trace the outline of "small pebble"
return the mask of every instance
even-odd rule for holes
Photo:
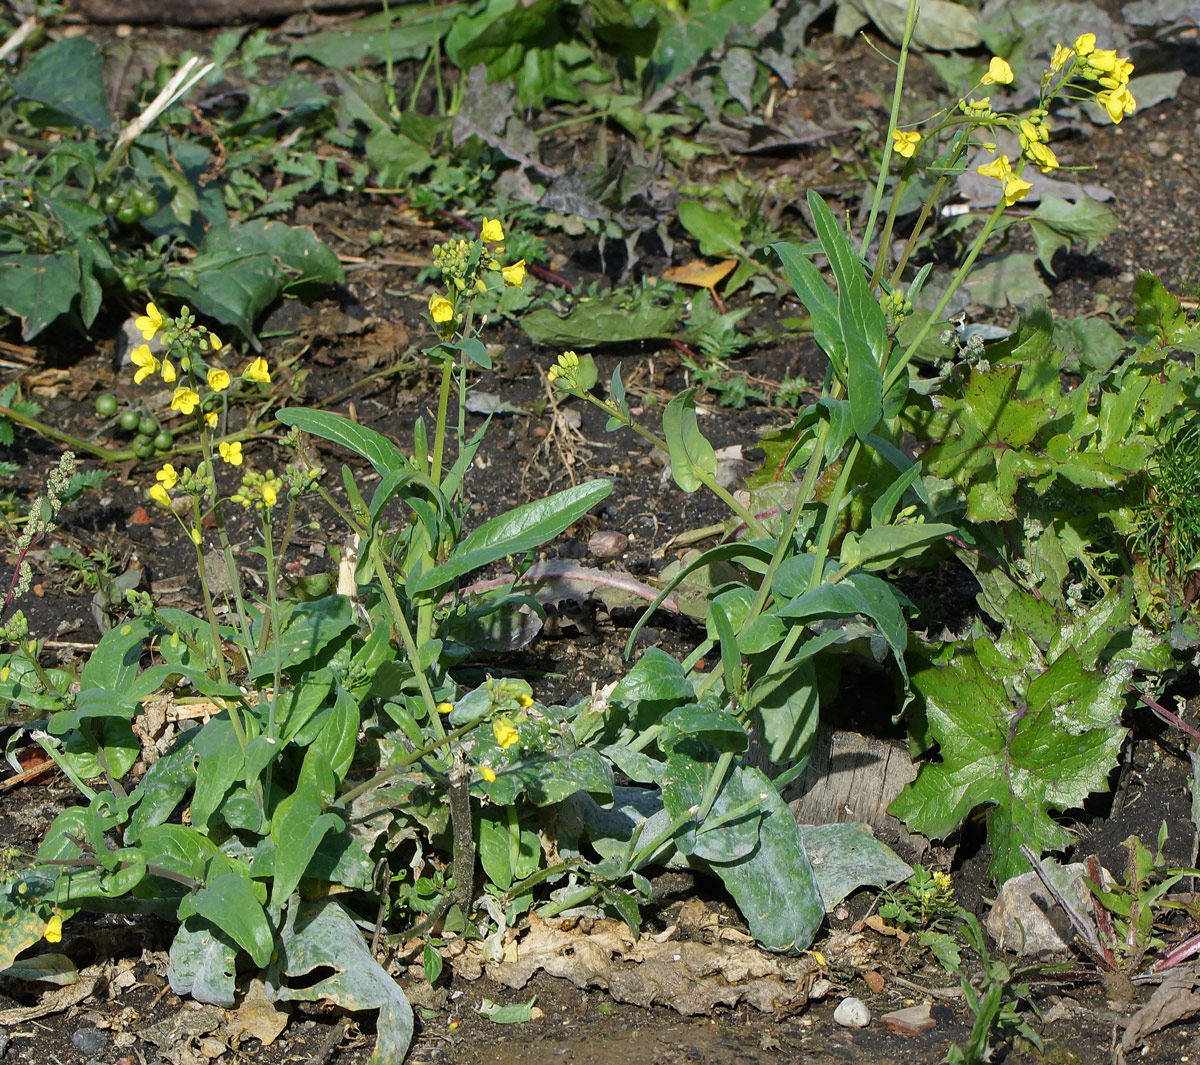
[[[82,1053],[90,1056],[99,1053],[107,1043],[107,1036],[102,1032],[94,1028],[82,1028],[75,1031],[71,1037],[72,1044]]]
[[[588,551],[594,557],[604,560],[616,559],[625,552],[629,544],[628,536],[617,531],[605,531],[598,531],[589,538],[588,545]]]
[[[871,1016],[868,1008],[860,999],[849,997],[842,1000],[835,1010],[833,1016],[834,1021],[840,1026],[850,1028],[861,1028],[870,1024]]]

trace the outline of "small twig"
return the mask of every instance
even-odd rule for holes
[[[39,21],[34,15],[26,18],[0,47],[0,61],[5,60],[25,42],[39,25]]]
[[[1135,687],[1131,685],[1127,689],[1136,694],[1141,701],[1158,717],[1166,723],[1178,728],[1193,739],[1200,740],[1200,731],[1177,715],[1164,707],[1158,702]]]
[[[964,993],[961,988],[927,988],[898,975],[892,975],[888,977],[889,981],[924,995],[936,998],[950,1000],[960,999],[964,997]]]
[[[306,1065],[324,1065],[345,1037],[351,1022],[343,1016],[333,1027],[319,1046],[307,1060]]]

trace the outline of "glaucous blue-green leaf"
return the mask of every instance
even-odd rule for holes
[[[748,856],[757,845],[762,815],[755,793],[745,791],[739,769],[735,763],[727,773],[705,822],[698,824],[693,820],[687,821],[675,837],[676,846],[682,854],[710,862],[728,862]],[[684,818],[700,806],[712,775],[719,767],[698,758],[694,749],[683,746],[669,753],[662,783],[663,802],[672,819]],[[748,806],[744,811],[726,820],[726,815]]]
[[[301,978],[319,969],[331,968],[335,972],[308,986],[284,986],[279,989],[279,1000],[325,1001],[350,1011],[379,1010],[376,1043],[367,1065],[394,1065],[404,1060],[413,1035],[412,1009],[399,985],[375,961],[358,927],[335,900],[324,899],[310,903],[300,903],[297,899],[290,905],[281,935],[281,968],[295,985]]]
[[[250,880],[236,871],[219,872],[210,878],[200,890],[188,897],[193,910],[227,935],[249,954],[257,967],[265,967],[271,959],[274,946],[274,937],[263,907]]]
[[[181,996],[190,996],[199,1002],[231,1008],[235,1000],[236,946],[221,930],[202,918],[190,917],[179,926],[169,952],[168,978],[172,991]]]

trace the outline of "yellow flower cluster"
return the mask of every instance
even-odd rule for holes
[[[977,172],[984,176],[995,178],[1001,183],[1005,207],[1011,206],[1026,195],[1032,186],[1021,178],[1013,171],[1007,155],[1001,155],[988,164],[981,165],[977,168]]]
[[[1072,51],[1077,60],[1075,72],[1084,79],[1096,82],[1101,86],[1096,95],[1097,102],[1106,112],[1114,124],[1119,124],[1124,116],[1133,113],[1136,108],[1136,101],[1129,89],[1128,85],[1134,66],[1127,57],[1118,57],[1114,49],[1097,49],[1095,33],[1086,33],[1078,36],[1073,43]],[[1060,46],[1056,46],[1055,59],[1059,56]]]
[[[507,717],[494,720],[493,725],[493,731],[496,739],[501,748],[506,750],[517,742],[520,737],[519,731]]]
[[[1035,110],[1028,119],[1021,119],[1018,124],[1018,138],[1024,157],[1041,168],[1042,172],[1046,173],[1058,167],[1059,163],[1054,153],[1046,144],[1049,137],[1049,128],[1042,110]]]
[[[560,382],[560,387],[568,389],[576,387],[579,364],[579,359],[576,351],[570,350],[564,352],[559,356],[555,365],[551,366],[547,372],[547,380],[551,383]]]

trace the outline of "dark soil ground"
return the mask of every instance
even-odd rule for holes
[[[672,1065],[695,1062],[935,1062],[968,1034],[973,1019],[951,979],[920,955],[868,932],[871,965],[886,978],[883,992],[873,994],[857,970],[833,971],[833,992],[798,1013],[765,1015],[744,1006],[690,1019],[663,1008],[640,1009],[544,976],[520,992],[481,982],[453,981],[448,1001],[420,1019],[413,1063]],[[435,401],[433,378],[411,357],[428,339],[423,313],[428,294],[415,277],[432,244],[461,234],[453,225],[430,222],[390,202],[334,201],[302,206],[291,221],[309,225],[348,262],[347,283],[313,306],[284,303],[264,323],[268,357],[279,370],[278,402],[326,404],[403,443]],[[497,365],[477,386],[531,413],[495,417],[468,490],[479,518],[590,476],[612,477],[616,487],[603,507],[546,550],[549,557],[584,558],[591,533],[612,529],[630,536],[628,552],[610,565],[644,576],[676,557],[672,537],[725,517],[700,494],[685,497],[632,435],[607,435],[600,416],[585,408],[578,429],[567,433],[548,407],[544,374],[557,352],[532,347],[518,328],[503,324],[487,334]],[[1057,313],[1128,315],[1135,272],[1153,270],[1174,292],[1187,291],[1196,273],[1200,87],[1188,77],[1176,97],[1056,149],[1063,162],[1101,160],[1098,180],[1113,190],[1122,227],[1090,256],[1063,256],[1058,278],[1045,277]],[[156,925],[116,916],[70,921],[63,951],[101,977],[90,997],[46,1016],[7,1020],[0,1036],[0,1057],[37,1065],[91,1062],[150,1065],[161,1057],[145,1030],[190,1009],[164,983],[166,937]],[[1080,814],[1078,855],[1097,854],[1109,869],[1123,866],[1121,842],[1134,833],[1150,843],[1166,819],[1171,862],[1193,861],[1189,754],[1182,740],[1146,715],[1113,782],[1115,796]],[[152,465],[129,466],[69,508],[54,541],[88,555],[108,551],[121,571],[133,566],[162,605],[194,608],[194,555],[167,516],[142,504]],[[85,438],[100,430],[91,402],[102,389],[138,399],[127,370],[115,370],[111,337],[98,329],[94,346],[60,336],[29,347],[3,337],[4,383],[20,376],[53,425]],[[358,1065],[374,1045],[369,1024],[314,1012],[298,1014],[270,1047],[206,1031],[162,1047],[165,1060]],[[549,627],[521,662],[546,701],[585,692],[627,669],[620,653],[633,621],[588,608]],[[1026,1006],[1046,1045],[1042,1052],[1022,1041],[1005,1044],[996,1061],[1104,1062],[1131,1008],[1110,1004],[1097,986],[1041,984]],[[792,104],[820,122],[835,98],[844,118],[883,121],[879,90],[890,84],[890,70],[863,42],[814,40],[818,60],[803,72]],[[53,656],[74,663],[98,637],[96,617],[68,570],[41,556],[28,616]],[[827,186],[860,155],[852,135],[785,156],[721,159],[770,191],[782,180]],[[31,849],[71,790],[53,779],[0,792],[0,841]],[[676,349],[600,352],[601,381],[621,362],[632,394],[646,404],[685,385]],[[876,1015],[931,999],[936,1027],[919,1035],[899,1035],[874,1024],[857,1032],[834,1025],[831,1012],[843,994],[859,995]],[[762,406],[737,411],[706,404],[703,427],[716,446],[754,444],[762,430],[787,421],[787,413]],[[946,855],[962,904],[982,915],[988,905],[987,846],[969,833]],[[818,382],[822,371],[811,343],[800,342],[756,349],[736,369],[773,382],[801,372]],[[323,571],[343,530],[334,516],[314,508],[301,517],[319,524],[298,534],[288,569],[292,577]],[[21,432],[0,456],[23,467],[12,493],[20,502],[33,498],[61,449],[55,443]],[[602,278],[605,268],[593,239],[551,235],[549,267],[579,287]],[[1200,1029],[1184,1024],[1152,1037],[1141,1062],[1200,1061]],[[478,1016],[479,1001],[526,1002],[535,992],[542,1017],[521,1026],[498,1026]],[[685,653],[698,634],[687,622],[659,616],[643,639]],[[760,301],[751,320],[764,329],[798,309],[785,299]],[[0,1011],[31,1006],[40,992],[8,982],[0,987]],[[830,934],[850,930],[874,900],[861,896],[831,920]],[[262,468],[285,460],[266,437],[247,445]],[[718,887],[701,882],[690,889],[732,920]],[[654,275],[670,263],[651,249],[636,271]],[[937,81],[919,62],[914,90],[936,92]],[[1177,56],[1189,74],[1196,61],[1194,34]],[[335,471],[343,457],[328,450],[321,459]],[[234,527],[235,542],[247,543],[248,530]],[[170,396],[150,396],[160,414]],[[692,257],[682,238],[676,261]],[[944,613],[962,605],[946,597]]]

